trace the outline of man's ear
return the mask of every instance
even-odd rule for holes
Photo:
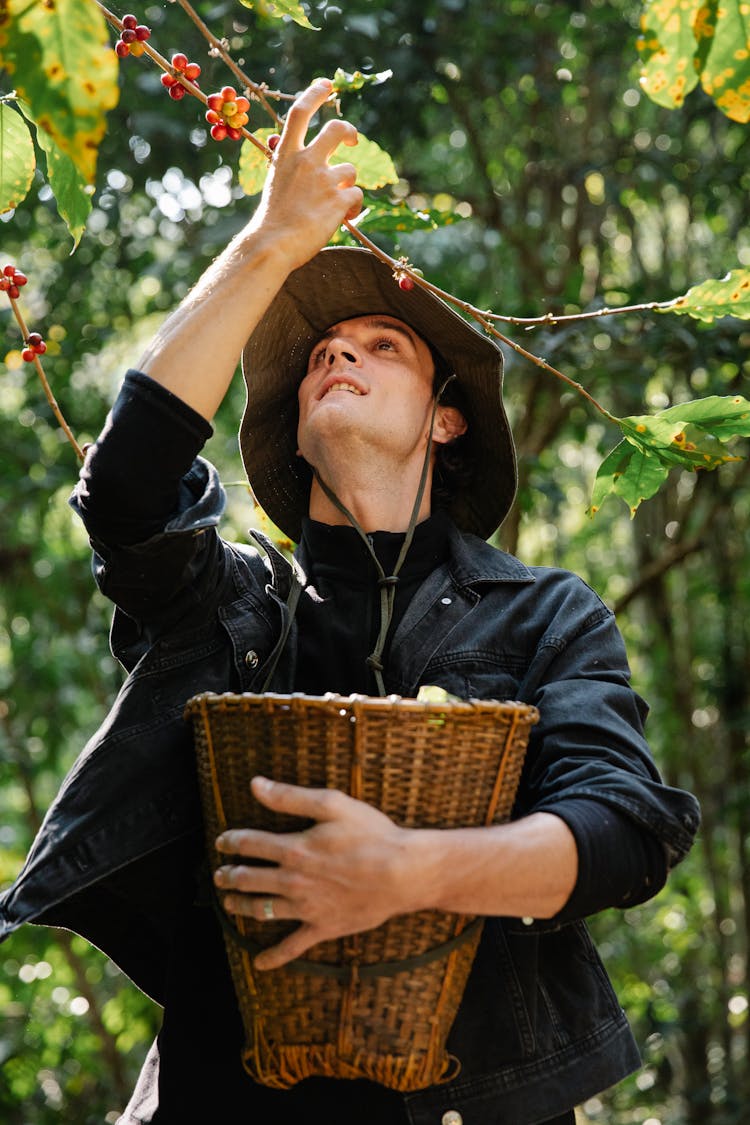
[[[449,444],[465,433],[468,427],[465,418],[458,408],[450,406],[439,405],[436,414],[433,432],[433,441],[442,444]]]

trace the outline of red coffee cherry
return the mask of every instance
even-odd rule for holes
[[[146,25],[138,24],[137,18],[130,13],[124,16],[122,20],[122,28],[119,38],[114,47],[117,56],[122,59],[131,54],[135,57],[140,57],[145,51],[144,43],[151,36],[151,30]]]
[[[207,98],[207,110],[205,116],[207,122],[212,125],[211,132],[212,139],[223,140],[227,137],[234,140],[239,140],[242,136],[242,129],[248,121],[249,100],[243,96],[238,96],[235,89],[229,86],[224,86],[220,92],[211,93]]]

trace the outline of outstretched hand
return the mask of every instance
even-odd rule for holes
[[[315,824],[300,832],[276,833],[250,829],[227,830],[217,841],[217,850],[247,858],[269,860],[277,866],[224,866],[215,873],[215,884],[226,896],[223,903],[227,913],[265,920],[264,904],[272,899],[274,919],[298,919],[301,925],[278,944],[264,951],[254,960],[257,969],[273,969],[295,959],[316,943],[373,928],[393,916],[422,908],[415,900],[419,881],[409,876],[408,847],[413,830],[400,828],[380,811],[337,790],[305,788],[255,777],[252,784],[253,795],[269,809],[315,820]]]
[[[357,173],[352,163],[330,164],[330,158],[340,145],[355,146],[358,138],[356,128],[345,120],[333,119],[327,122],[307,145],[306,136],[313,116],[326,102],[333,88],[330,79],[321,78],[312,83],[295,101],[288,113],[281,139],[275,150],[259,207],[252,224],[276,235],[293,260],[292,268],[302,265],[322,247],[344,220],[353,218],[361,211],[363,191],[355,185]]]

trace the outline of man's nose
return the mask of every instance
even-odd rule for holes
[[[360,359],[357,351],[349,342],[335,338],[329,341],[326,356],[326,360],[329,366],[332,366],[339,357],[352,364],[359,365]]]

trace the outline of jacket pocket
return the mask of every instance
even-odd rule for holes
[[[619,1015],[620,1007],[611,984],[584,922],[580,921],[554,930],[539,931],[515,919],[503,924],[502,933],[507,953],[514,965],[526,1000],[526,1017],[531,1028],[536,1050],[545,1053],[563,1048],[593,1034]]]
[[[512,654],[492,653],[482,650],[462,650],[449,652],[441,658],[431,661],[422,677],[422,684],[434,684],[463,699],[498,700],[516,700],[519,684],[525,672],[526,661]]]
[[[486,922],[482,940],[449,1041],[449,1049],[461,1060],[466,1077],[547,1056],[594,1035],[620,1016],[620,1006],[583,921],[552,931],[538,931],[518,920],[490,918]]]

